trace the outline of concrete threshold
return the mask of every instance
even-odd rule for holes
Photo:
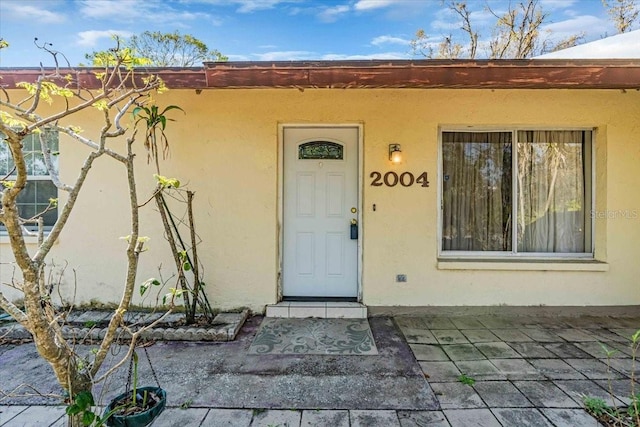
[[[356,302],[335,302],[313,301],[308,302],[298,301],[284,301],[279,303],[266,306],[266,317],[289,318],[306,318],[310,317],[321,318],[367,318],[367,306]]]

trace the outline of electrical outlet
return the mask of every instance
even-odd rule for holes
[[[405,274],[400,274],[396,275],[396,282],[407,282],[407,275]]]

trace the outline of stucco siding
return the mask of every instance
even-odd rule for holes
[[[282,177],[278,162],[282,142],[278,126],[295,124],[358,125],[363,130],[362,187],[362,302],[371,305],[618,305],[640,304],[640,147],[640,91],[586,90],[355,89],[351,90],[306,89],[225,89],[204,91],[172,90],[156,98],[160,105],[179,104],[187,113],[169,112],[176,121],[168,124],[167,133],[171,146],[170,157],[161,162],[161,174],[177,178],[195,193],[195,223],[201,242],[198,248],[209,298],[214,305],[225,309],[246,306],[258,311],[277,300],[279,268],[279,189]],[[540,128],[594,128],[595,212],[635,211],[635,217],[596,218],[594,232],[596,268],[575,265],[560,271],[545,271],[544,266],[521,264],[521,270],[505,269],[497,263],[481,268],[448,268],[438,257],[438,217],[439,129],[463,126],[495,128],[531,127]],[[74,290],[74,271],[77,282],[76,302],[118,302],[125,271],[125,243],[118,238],[128,234],[124,167],[108,158],[98,161],[68,225],[48,262],[58,272],[65,266],[62,292],[69,297]],[[139,271],[139,283],[161,271],[164,279],[170,279],[174,267],[153,202],[143,208],[141,234],[150,237]],[[369,175],[373,171],[428,172],[430,187],[372,187]],[[72,181],[87,149],[61,135],[60,163],[63,180]],[[153,165],[148,165],[141,142],[136,142],[140,200],[146,200],[154,188]],[[10,250],[5,238],[0,245],[1,281],[11,281]],[[403,162],[393,166],[388,159],[389,143],[402,144]],[[73,122],[90,132],[92,124],[86,114]],[[396,274],[407,274],[406,283],[395,283]],[[135,303],[151,305],[156,301],[148,299]],[[121,151],[125,145],[121,140],[114,145]]]

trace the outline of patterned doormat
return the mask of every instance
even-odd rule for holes
[[[367,319],[359,319],[279,318],[264,318],[249,349],[249,354],[299,354],[322,355],[377,355],[378,351]]]

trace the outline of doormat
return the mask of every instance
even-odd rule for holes
[[[348,319],[334,318],[330,319],[308,318],[264,318],[249,349],[249,354],[298,354],[321,355],[377,355],[378,351],[367,319]]]

